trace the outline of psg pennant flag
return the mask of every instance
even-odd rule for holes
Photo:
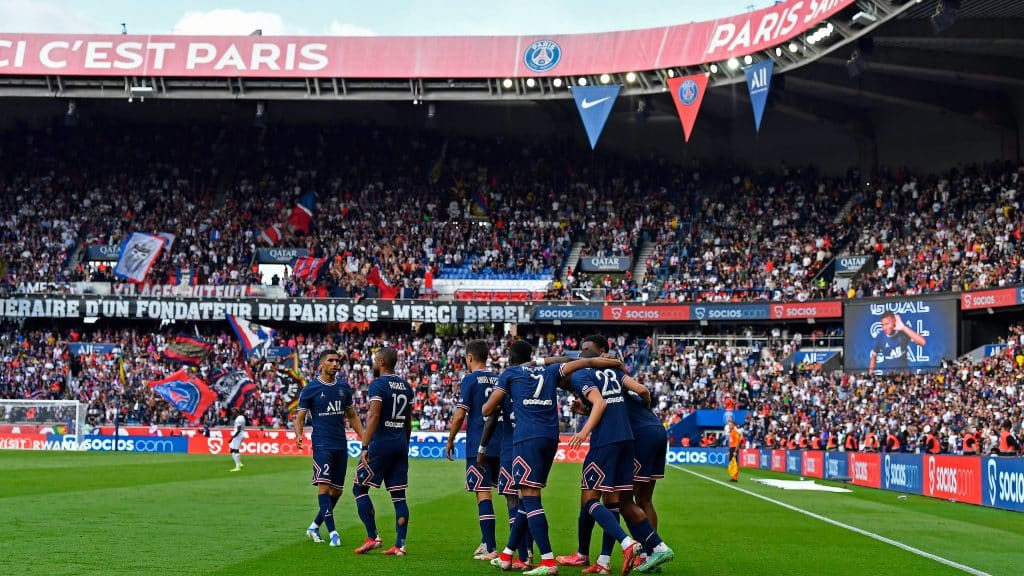
[[[673,99],[683,127],[685,140],[688,142],[699,111],[706,88],[708,78],[704,73],[668,79],[668,87]]]
[[[609,116],[621,87],[617,85],[609,86],[577,86],[572,89],[572,93],[589,139],[592,150],[596,148],[596,144]]]
[[[770,59],[745,68],[746,83],[748,87],[750,99],[752,104],[755,123],[755,129],[759,132],[761,122],[769,91],[774,62]]]

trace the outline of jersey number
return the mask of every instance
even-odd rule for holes
[[[403,394],[393,396],[392,415],[392,420],[397,420],[404,421],[406,418],[406,409],[408,406],[408,396]]]
[[[534,398],[539,398],[541,392],[544,384],[544,376],[539,374],[535,374],[531,377],[537,382],[535,390],[532,396]]]
[[[602,383],[601,395],[604,397],[621,393],[621,385],[618,380],[616,373],[612,369],[596,370],[595,375]]]

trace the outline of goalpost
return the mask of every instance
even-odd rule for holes
[[[36,400],[30,399],[22,400],[0,399],[0,424],[16,426],[33,426],[52,429],[52,433],[75,436],[76,440],[87,433],[86,422],[87,405],[77,400]]]

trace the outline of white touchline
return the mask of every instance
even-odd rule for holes
[[[843,528],[904,550],[976,576],[991,576],[990,574],[944,558],[885,537],[838,521],[794,506],[774,499],[707,476],[681,467],[674,464],[669,464],[671,467],[714,483],[766,501],[830,524]]]

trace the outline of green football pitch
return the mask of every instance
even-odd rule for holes
[[[224,574],[326,575],[337,574],[491,574],[497,571],[471,557],[480,539],[473,498],[462,491],[463,464],[459,462],[412,460],[408,496],[411,512],[407,557],[355,556],[351,551],[365,536],[348,491],[335,511],[344,546],[336,549],[307,540],[303,532],[316,512],[308,458],[246,457],[243,473],[229,473],[230,458],[209,456],[38,452],[0,452],[0,575],[45,574]],[[700,466],[669,469],[654,498],[660,515],[659,531],[676,552],[676,561],[663,567],[666,575],[936,575],[971,574],[1018,575],[1024,573],[1024,515],[854,487],[851,494],[782,491],[751,482],[749,478],[779,476],[763,471],[744,471],[737,490],[723,482],[725,470]],[[556,464],[543,499],[556,554],[572,553],[576,544],[580,465]],[[394,537],[393,510],[385,492],[373,491],[379,524],[386,547]],[[506,526],[499,524],[498,543],[507,536]],[[600,532],[595,530],[593,555],[600,543]],[[562,568],[561,574],[578,574],[578,568]],[[614,569],[621,563],[621,553],[615,550]],[[500,519],[505,505],[496,506]]]

